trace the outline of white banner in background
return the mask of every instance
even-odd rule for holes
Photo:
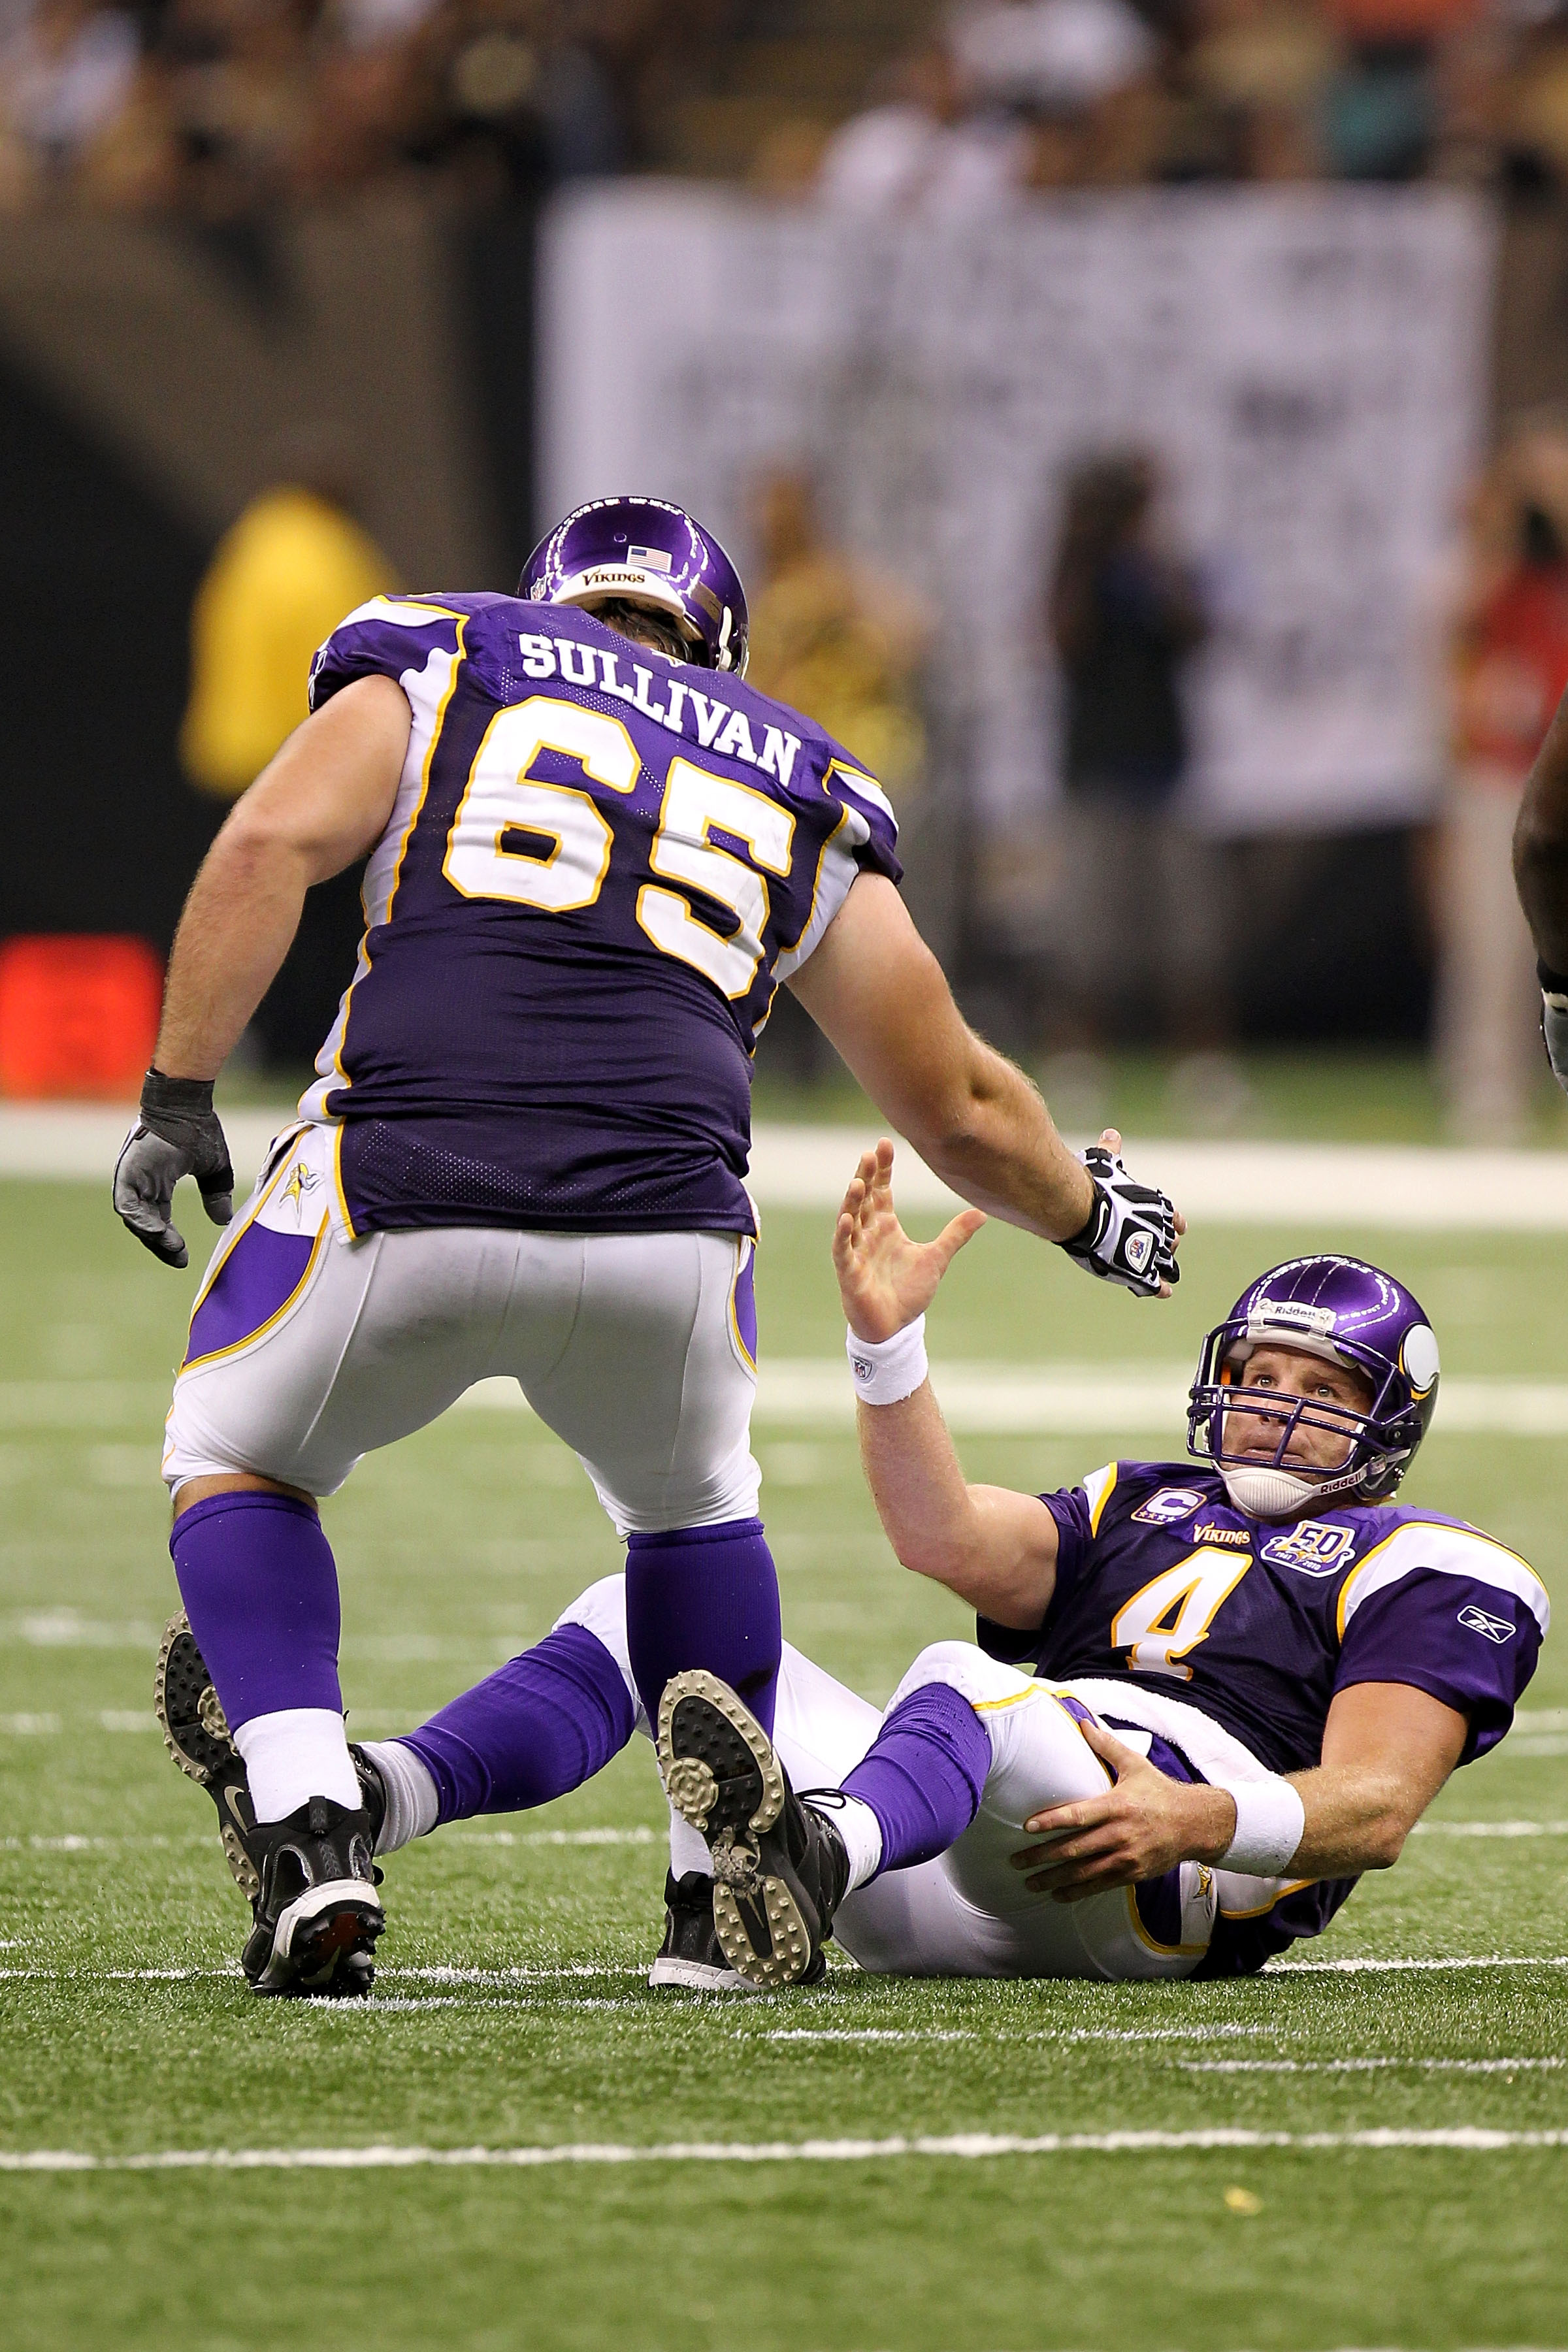
[[[1053,790],[1052,682],[1038,646],[1038,614],[1063,463],[1092,447],[1138,442],[1164,460],[1180,541],[1203,563],[1223,620],[1194,676],[1195,788],[1214,826],[1236,832],[1396,820],[1427,805],[1436,769],[1434,615],[1463,483],[1481,443],[1494,226],[1486,203],[1452,190],[1352,188],[1131,192],[1034,203],[990,222],[869,224],[688,186],[616,183],[564,198],[547,222],[543,273],[543,494],[552,515],[612,488],[646,488],[688,503],[746,561],[750,486],[772,464],[809,466],[834,532],[926,593],[944,621],[935,684],[980,809],[1004,828]]]

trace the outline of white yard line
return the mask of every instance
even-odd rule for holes
[[[1265,1964],[1264,1974],[1325,1973],[1447,1972],[1480,1969],[1568,1968],[1568,1956],[1506,1956],[1492,1954],[1426,1958],[1345,1958],[1324,1959],[1272,1959]]]
[[[592,1828],[577,1831],[555,1831],[527,1832],[453,1831],[446,1843],[510,1846],[552,1846],[578,1847],[642,1845],[666,1842],[668,1832],[647,1827],[626,1828]]]
[[[1129,1162],[1168,1190],[1190,1219],[1216,1223],[1421,1230],[1568,1231],[1568,1153],[1349,1144],[1171,1141],[1152,1138],[1128,1140]],[[0,1109],[0,1176],[91,1180],[106,1186],[135,1107],[14,1103]],[[826,1212],[837,1207],[860,1152],[875,1137],[877,1127],[763,1123],[754,1128],[750,1185],[762,1206]],[[290,1112],[281,1107],[226,1113],[225,1129],[242,1184],[249,1181]],[[910,1210],[951,1212],[956,1197],[902,1144],[896,1179],[900,1202]]]
[[[1220,2127],[1185,2131],[1132,2131],[1093,2134],[991,2135],[759,2142],[580,2143],[443,2148],[381,2144],[353,2147],[175,2149],[113,2156],[70,2150],[0,2150],[0,2171],[53,2173],[282,2169],[326,2170],[474,2167],[527,2168],[565,2165],[818,2163],[930,2159],[985,2160],[1083,2153],[1129,2155],[1210,2150],[1301,2149],[1317,2151],[1439,2149],[1478,2154],[1568,2147],[1568,2131],[1454,2126],[1312,2133]]]
[[[760,2038],[772,2042],[838,2043],[920,2043],[965,2042],[978,2038],[972,2031],[931,2029],[772,2029]]]
[[[1380,2056],[1319,2061],[1279,2060],[1177,2060],[1180,2070],[1200,2074],[1351,2074],[1408,2068],[1472,2074],[1501,2073],[1510,2075],[1519,2071],[1559,2071],[1567,2063],[1561,2057],[1519,2057],[1480,2060]]]

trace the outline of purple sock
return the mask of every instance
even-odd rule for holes
[[[760,1520],[749,1519],[698,1528],[629,1536],[626,1591],[628,1645],[632,1669],[650,1723],[657,1728],[658,1704],[666,1683],[679,1671],[705,1667],[732,1686],[771,1736],[783,1639],[776,1573]]]
[[[992,1759],[991,1739],[973,1707],[947,1684],[937,1682],[920,1686],[889,1713],[868,1755],[842,1781],[844,1792],[868,1805],[882,1830],[883,1853],[879,1872],[913,1866],[943,1853],[966,1830],[978,1810]]]
[[[447,1706],[416,1732],[399,1738],[419,1756],[437,1783],[440,1822],[484,1813],[525,1811],[574,1790],[598,1771],[631,1738],[636,1713],[621,1670],[605,1645],[584,1627],[569,1622]]]
[[[315,1510],[307,1504],[276,1494],[249,1490],[213,1496],[181,1513],[170,1535],[170,1549],[184,1608],[232,1731],[259,1715],[302,1707],[342,1711],[337,1662],[341,1621],[335,1561]]]

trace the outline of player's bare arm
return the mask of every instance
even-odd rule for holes
[[[174,1189],[181,1176],[194,1176],[211,1222],[226,1224],[232,1209],[233,1173],[223,1132],[212,1104],[213,1082],[284,960],[299,925],[307,890],[369,852],[391,817],[413,719],[403,689],[386,676],[356,680],[299,727],[231,813],[193,884],[174,940],[153,1065],[146,1076],[138,1121],[122,1148],[114,1176],[113,1203],[127,1226],[152,1253],[176,1268],[187,1263],[186,1244],[171,1218]]]
[[[376,676],[356,680],[302,723],[237,803],[210,848],[190,892],[174,943],[154,1066],[168,1076],[215,1078],[282,963],[296,933],[308,888],[338,874],[369,851],[388,824],[406,752],[412,716],[407,698],[391,678]]]
[[[858,1405],[862,1465],[886,1533],[903,1565],[944,1585],[997,1622],[1023,1627],[1039,1623],[1053,1590],[1058,1530],[1048,1510],[1035,1497],[967,1483],[928,1378],[902,1402]],[[952,1258],[985,1221],[978,1211],[962,1212],[930,1244],[914,1243],[901,1226],[892,1199],[893,1145],[885,1138],[861,1159],[837,1222],[832,1251],[847,1318],[859,1340],[883,1343],[922,1317]]]
[[[894,886],[879,875],[860,876],[814,954],[789,984],[875,1102],[945,1181],[973,1204],[1052,1241],[1065,1242],[1081,1234],[1100,1199],[1088,1169],[1058,1136],[1043,1099],[1024,1073],[980,1039],[962,1018],[939,963],[916,929]]]
[[[1468,1729],[1465,1717],[1419,1688],[1396,1683],[1353,1685],[1337,1695],[1328,1713],[1320,1767],[1287,1776],[1300,1796],[1306,1820],[1302,1838],[1284,1874],[1303,1880],[1350,1876],[1394,1864],[1411,1831],[1460,1760]],[[1182,1861],[1218,1863],[1237,1827],[1236,1800],[1225,1790],[1168,1779],[1129,1746],[1093,1723],[1080,1726],[1084,1738],[1116,1780],[1104,1798],[1048,1810],[1028,1819],[1024,1827],[1045,1841],[1013,1856],[1029,1888],[1068,1902],[1158,1875]]]
[[[1513,857],[1516,884],[1536,950],[1542,997],[1542,1029],[1552,1069],[1560,1085],[1568,1092],[1568,698],[1563,698],[1527,781],[1514,832]]]

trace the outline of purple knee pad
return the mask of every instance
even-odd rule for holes
[[[626,1586],[627,1633],[631,1667],[650,1724],[657,1727],[658,1704],[667,1681],[681,1671],[704,1667],[733,1687],[771,1736],[782,1647],[781,1613],[776,1573],[760,1520],[751,1519],[686,1530],[629,1536]]]
[[[342,1619],[334,1558],[313,1507],[280,1495],[247,1489],[208,1497],[181,1513],[170,1535],[170,1549],[187,1615],[231,1730],[261,1715],[302,1707],[342,1712],[337,1662]]]

